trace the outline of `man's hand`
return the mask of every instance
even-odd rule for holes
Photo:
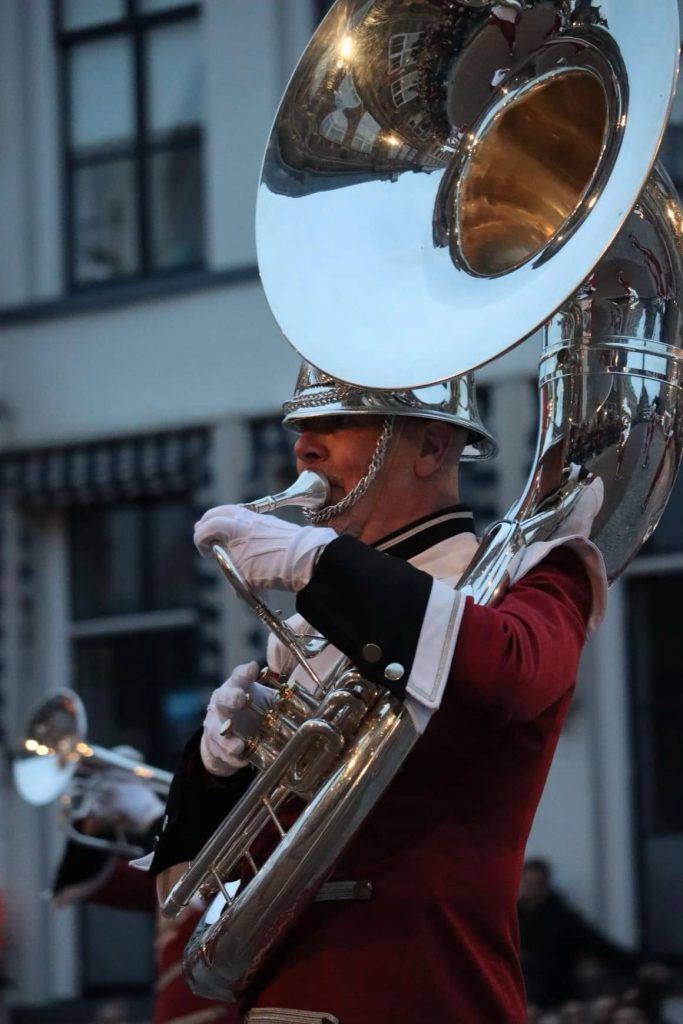
[[[212,542],[224,544],[236,566],[248,582],[257,589],[277,588],[297,592],[309,582],[318,556],[324,547],[338,536],[331,528],[293,525],[274,516],[258,514],[234,504],[210,509],[195,526],[194,541],[201,554],[206,557],[211,554]]]
[[[85,824],[89,826],[85,831],[96,834],[100,831],[117,825],[139,833],[145,833],[162,814],[164,810],[164,804],[148,783],[135,778],[131,778],[123,774],[122,770],[113,768],[103,772],[94,789],[94,796],[85,805],[85,814],[81,816]]]
[[[241,757],[245,747],[245,741],[258,733],[262,714],[269,709],[277,695],[277,691],[256,682],[259,670],[256,661],[237,667],[226,681],[214,691],[208,704],[200,746],[201,757],[205,768],[212,774],[225,777],[230,775],[249,763]]]

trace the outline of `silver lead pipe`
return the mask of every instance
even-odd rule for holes
[[[326,478],[313,470],[304,470],[289,488],[273,496],[268,496],[249,502],[243,503],[243,507],[258,513],[269,513],[283,507],[292,505],[305,509],[316,511],[328,504],[330,493],[330,485]]]

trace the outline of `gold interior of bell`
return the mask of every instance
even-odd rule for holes
[[[458,213],[460,253],[473,272],[485,276],[512,270],[539,252],[561,229],[577,208],[595,173],[605,142],[608,120],[607,100],[600,82],[593,74],[580,70],[567,72],[537,85],[507,106],[481,138],[467,164],[461,182]]]

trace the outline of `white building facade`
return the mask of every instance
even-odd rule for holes
[[[232,665],[253,655],[261,639],[249,616],[191,547],[191,527],[197,513],[217,501],[241,500],[289,482],[287,443],[277,424],[279,405],[290,393],[299,360],[277,330],[258,281],[253,228],[255,194],[263,149],[282,90],[325,5],[311,0],[5,0],[0,6],[0,114],[4,143],[0,167],[0,550],[0,681],[3,753],[0,883],[5,909],[4,961],[11,1003],[45,1005],[86,992],[142,989],[150,981],[151,922],[112,911],[53,909],[43,895],[50,889],[64,842],[51,808],[30,808],[15,794],[9,764],[34,708],[58,687],[74,687],[87,705],[91,741],[102,745],[133,744],[153,763],[172,768],[183,742],[201,720],[206,697]],[[576,699],[528,848],[553,862],[558,882],[586,913],[616,939],[663,956],[683,955],[682,759],[675,749],[676,726],[683,726],[683,702],[666,680],[675,672],[673,609],[683,581],[680,486],[676,506],[649,550],[613,589],[607,621],[586,650]],[[478,508],[482,527],[504,511],[522,489],[533,448],[537,346],[532,340],[480,374],[482,414],[501,441],[502,456],[467,475],[463,495]],[[672,171],[683,152],[674,125],[666,145]]]

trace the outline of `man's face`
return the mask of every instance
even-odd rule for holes
[[[418,518],[458,502],[456,461],[459,453],[451,453],[451,426],[408,417],[395,416],[392,423],[393,429],[382,466],[365,493],[347,511],[330,519],[329,524],[339,533],[350,533],[369,544]],[[380,416],[358,415],[313,417],[303,422],[304,429],[294,446],[298,472],[308,469],[317,470],[329,480],[331,487],[330,505],[334,505],[346,497],[367,473],[384,421]],[[447,455],[449,470],[445,476],[440,470]],[[430,431],[437,436],[427,441]]]
[[[548,895],[550,889],[548,880],[544,872],[531,866],[524,869],[522,875],[520,891],[520,899],[528,908],[535,908],[541,905],[545,900]]]
[[[304,428],[294,444],[294,452],[297,462],[297,470],[300,474],[305,468],[318,471],[327,478],[331,486],[330,505],[335,504],[342,500],[366,474],[382,428],[382,417],[341,415],[315,417],[304,421]],[[342,528],[346,531],[350,526],[345,522]],[[341,524],[332,522],[338,530]]]

